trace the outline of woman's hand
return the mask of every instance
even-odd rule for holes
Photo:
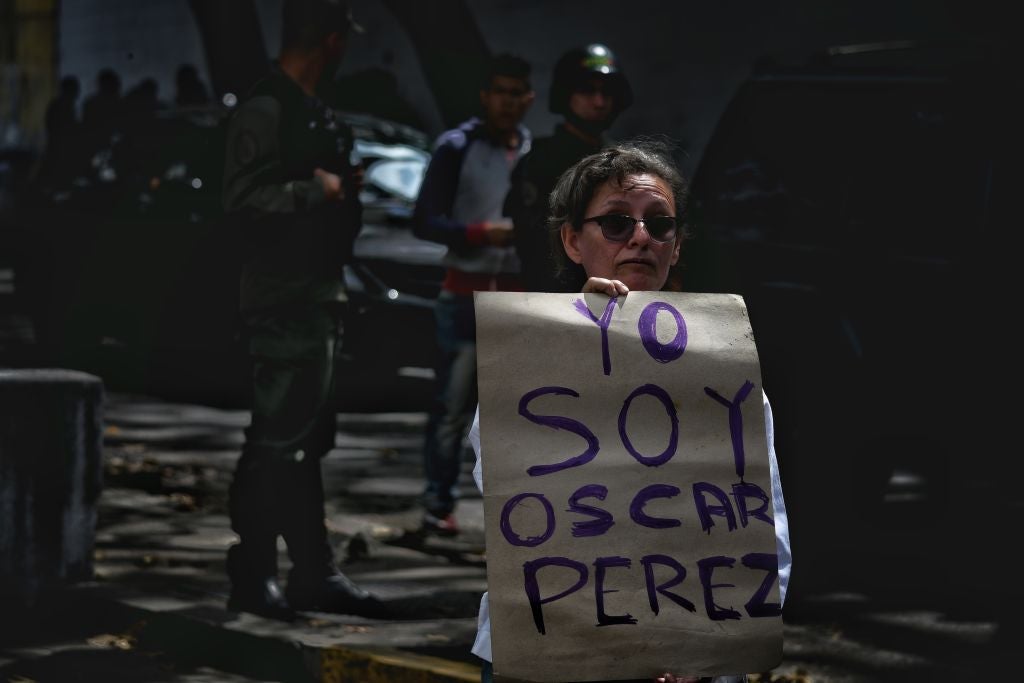
[[[666,673],[654,679],[655,683],[699,683],[699,677],[692,677],[672,674],[670,673]]]
[[[619,280],[613,280],[596,277],[590,277],[584,285],[581,291],[583,293],[602,293],[611,297],[629,294],[629,287]],[[672,680],[667,683],[674,683]]]

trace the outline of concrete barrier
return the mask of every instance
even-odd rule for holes
[[[97,504],[102,488],[102,434],[103,384],[99,378],[82,372],[59,369],[0,369],[0,606],[30,608],[46,589],[92,577]]]

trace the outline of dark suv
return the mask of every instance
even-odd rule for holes
[[[994,51],[969,47],[901,44],[840,47],[799,66],[760,62],[729,103],[705,149],[692,181],[691,216],[695,237],[684,252],[683,281],[688,290],[737,292],[745,297],[760,356],[764,386],[774,408],[778,452],[793,526],[795,555],[808,562],[800,573],[806,579],[836,570],[861,571],[865,558],[837,553],[838,548],[871,553],[865,541],[911,518],[918,528],[933,529],[961,514],[957,506],[984,503],[994,516],[1015,497],[998,491],[1010,459],[1006,451],[1015,365],[1006,335],[1014,308],[1006,304],[1010,237],[1021,223],[1010,203],[1021,187],[1021,82]]]

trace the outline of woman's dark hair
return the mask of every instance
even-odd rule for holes
[[[586,210],[595,193],[610,179],[621,185],[629,175],[651,174],[664,181],[672,192],[675,204],[675,213],[680,230],[679,239],[687,238],[685,214],[688,185],[674,163],[671,144],[659,138],[635,138],[614,144],[580,160],[561,175],[549,197],[549,215],[547,223],[552,250],[561,278],[581,279],[582,275],[565,254],[561,239],[561,226],[567,223],[577,232],[582,230]]]

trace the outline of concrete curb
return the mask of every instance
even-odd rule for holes
[[[319,679],[320,683],[340,683],[348,681],[362,681],[366,683],[478,683],[480,679],[479,669],[468,664],[425,655],[385,649],[375,651],[330,646],[320,650]]]
[[[84,584],[68,590],[63,600],[68,610],[101,610],[124,627],[123,637],[145,649],[162,652],[184,663],[207,666],[244,676],[288,683],[479,683],[480,667],[464,662],[387,647],[342,645],[318,634],[303,634],[291,625],[246,614],[236,615],[225,610],[172,597],[160,597],[111,586]]]

